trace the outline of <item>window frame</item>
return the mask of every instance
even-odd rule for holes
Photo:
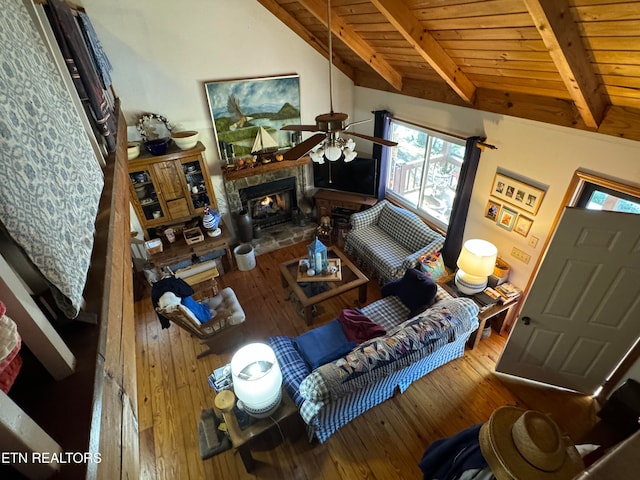
[[[463,150],[463,154],[460,160],[459,168],[462,169],[463,164],[466,151],[466,140],[461,138],[438,131],[430,129],[424,126],[394,117],[390,117],[389,133],[391,134],[394,123],[426,134],[427,136],[427,143],[424,150],[422,170],[422,179],[428,179],[429,158],[433,143],[437,139],[460,146]],[[433,229],[446,236],[449,225],[448,220],[446,224],[439,219],[431,215],[426,211],[419,208],[424,197],[424,182],[421,181],[417,203],[418,206],[411,205],[404,197],[389,189],[387,185],[391,168],[387,168],[385,178],[380,180],[385,183],[385,198],[393,203],[409,210],[416,214],[428,225]],[[453,213],[453,209],[449,215],[449,220]],[[391,159],[389,163],[391,166]]]

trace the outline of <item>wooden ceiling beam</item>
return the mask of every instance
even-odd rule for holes
[[[609,104],[608,98],[591,65],[577,26],[572,17],[566,0],[523,0],[553,60],[568,91],[586,126],[590,128],[597,129],[603,119]]]
[[[329,59],[329,53],[325,45],[312,33],[301,24],[274,0],[258,0],[259,3],[269,11],[283,23],[299,36],[308,44],[326,58]],[[332,61],[334,66],[342,72],[348,77],[353,80],[355,74],[352,66],[346,62],[338,55],[334,52]]]
[[[476,88],[472,81],[465,75],[454,61],[444,50],[437,41],[407,7],[404,3],[393,0],[370,0],[385,17],[402,35],[416,51],[465,102],[473,104]]]
[[[392,86],[398,91],[402,91],[402,76],[390,65],[358,34],[339,16],[331,11],[331,32],[341,39],[345,45],[349,48]],[[299,0],[299,3],[310,12],[321,22],[328,27],[328,20],[325,2],[318,0]]]

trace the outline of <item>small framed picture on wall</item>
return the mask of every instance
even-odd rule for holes
[[[491,200],[489,200],[485,209],[485,218],[487,218],[493,221],[494,222],[496,222],[501,208],[501,204],[498,203]]]
[[[516,222],[516,219],[518,215],[516,211],[504,206],[503,205],[498,216],[497,224],[501,227],[509,231],[512,231]]]
[[[527,236],[531,228],[533,221],[530,219],[521,215],[519,215],[516,221],[514,228],[515,232],[525,237]]]

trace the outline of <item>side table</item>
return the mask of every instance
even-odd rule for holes
[[[479,326],[477,330],[472,333],[467,343],[467,347],[471,349],[475,348],[480,342],[482,333],[488,321],[490,323],[495,318],[501,318],[500,326],[497,330],[501,334],[509,328],[511,317],[515,311],[514,307],[519,303],[517,299],[506,304],[498,303],[478,313]],[[471,296],[462,295],[453,285],[454,277],[454,273],[440,278],[437,282],[439,286],[443,288],[451,295],[455,297],[465,296],[472,299],[480,308],[480,304]]]
[[[255,439],[259,436],[275,428],[282,432],[281,424],[289,420],[294,420],[298,413],[297,407],[283,388],[281,404],[271,417],[260,419],[254,419],[253,423],[241,429],[233,409],[227,411],[223,411],[223,416],[233,448],[238,451],[247,472],[251,472],[255,467],[255,461],[251,455],[250,446],[251,441]],[[291,430],[296,430],[289,427],[287,434]]]
[[[210,237],[205,234],[203,241],[189,245],[183,238],[177,237],[175,243],[170,243],[164,242],[164,248],[162,252],[149,255],[149,260],[159,268],[178,263],[185,260],[190,260],[215,251],[224,250],[225,254],[228,271],[232,271],[234,267],[233,259],[230,246],[233,239],[229,230],[222,220],[220,224],[222,232],[218,237]]]

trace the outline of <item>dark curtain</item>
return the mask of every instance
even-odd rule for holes
[[[390,148],[374,143],[372,157],[377,160],[378,170],[377,200],[381,200],[385,197],[387,172],[389,163]],[[373,136],[386,139],[389,131],[392,116],[391,112],[384,110],[374,111],[374,129]]]
[[[466,148],[465,155],[459,178],[446,237],[442,252],[445,265],[453,271],[456,267],[456,262],[462,247],[465,227],[472,191],[479,163],[481,151],[477,144],[484,141],[485,137],[469,137],[466,142]]]

